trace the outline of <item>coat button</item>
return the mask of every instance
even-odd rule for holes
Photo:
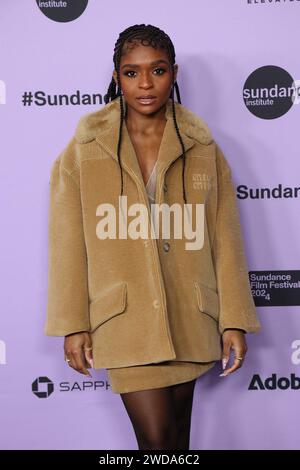
[[[168,252],[170,249],[170,244],[167,242],[166,241],[163,245],[163,248],[165,252]]]
[[[154,308],[158,309],[160,306],[160,304],[158,300],[157,299],[153,301],[153,304]]]
[[[163,188],[164,192],[168,191],[167,190],[167,186],[166,183],[164,183]]]

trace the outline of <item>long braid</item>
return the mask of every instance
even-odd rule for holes
[[[124,108],[123,97],[122,92],[120,86],[118,88],[118,94],[120,97],[120,119],[119,134],[117,152],[119,165],[121,173],[121,191],[120,195],[122,196],[123,192],[123,169],[121,165],[121,154],[120,156],[121,142],[122,131],[124,120]],[[120,78],[119,63],[118,61],[117,70],[117,76],[118,82],[120,85]]]
[[[185,182],[185,169],[186,157],[184,144],[178,127],[176,116],[175,106],[174,99],[174,87],[172,87],[171,95],[172,103],[172,108],[173,118],[175,129],[181,145],[182,149],[183,163],[182,168],[182,172],[183,192],[183,196],[184,202],[186,205],[187,201],[186,199]]]
[[[123,193],[123,169],[121,163],[121,158],[120,154],[121,148],[122,131],[124,119],[124,108],[123,96],[121,88],[120,73],[120,64],[121,58],[124,53],[124,45],[138,41],[143,45],[155,48],[161,48],[165,49],[168,55],[171,65],[175,64],[175,51],[174,46],[169,36],[162,30],[152,25],[136,24],[126,29],[120,33],[114,48],[113,62],[117,73],[118,87],[116,92],[116,84],[113,76],[104,99],[105,104],[120,96],[120,121],[118,142],[117,149],[118,161],[121,174],[121,196]],[[185,172],[185,149],[176,119],[176,113],[174,99],[174,86],[177,96],[177,100],[181,105],[181,99],[177,80],[173,85],[171,90],[170,97],[172,100],[172,110],[174,126],[182,148],[183,166],[182,172],[183,194],[184,201],[186,204],[185,180],[184,176]]]

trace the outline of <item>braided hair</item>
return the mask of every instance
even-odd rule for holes
[[[121,88],[120,73],[120,64],[123,53],[123,46],[139,40],[142,45],[162,48],[165,49],[171,64],[175,64],[175,51],[174,46],[169,36],[159,28],[149,24],[137,24],[129,27],[120,33],[114,48],[113,60],[117,76],[118,85],[116,91],[116,83],[113,76],[104,99],[105,104],[120,96],[120,119],[119,134],[117,150],[118,159],[121,175],[121,196],[123,193],[123,175],[120,154],[122,129],[124,118],[124,107],[123,96]],[[174,100],[174,87],[177,95],[177,101],[181,104],[180,94],[177,80],[174,84],[174,78],[170,96],[172,103],[172,111],[174,126],[181,145],[183,161],[182,171],[183,199],[186,204],[186,196],[184,174],[185,176],[185,147],[177,124]],[[174,71],[172,66],[172,77],[174,77]]]

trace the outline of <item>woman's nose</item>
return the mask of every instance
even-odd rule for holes
[[[142,88],[148,88],[152,86],[152,81],[150,75],[147,73],[145,73],[140,75],[139,86]]]

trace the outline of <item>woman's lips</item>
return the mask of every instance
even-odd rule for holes
[[[138,102],[144,105],[149,105],[153,103],[156,99],[156,97],[151,97],[153,98],[137,98]]]

